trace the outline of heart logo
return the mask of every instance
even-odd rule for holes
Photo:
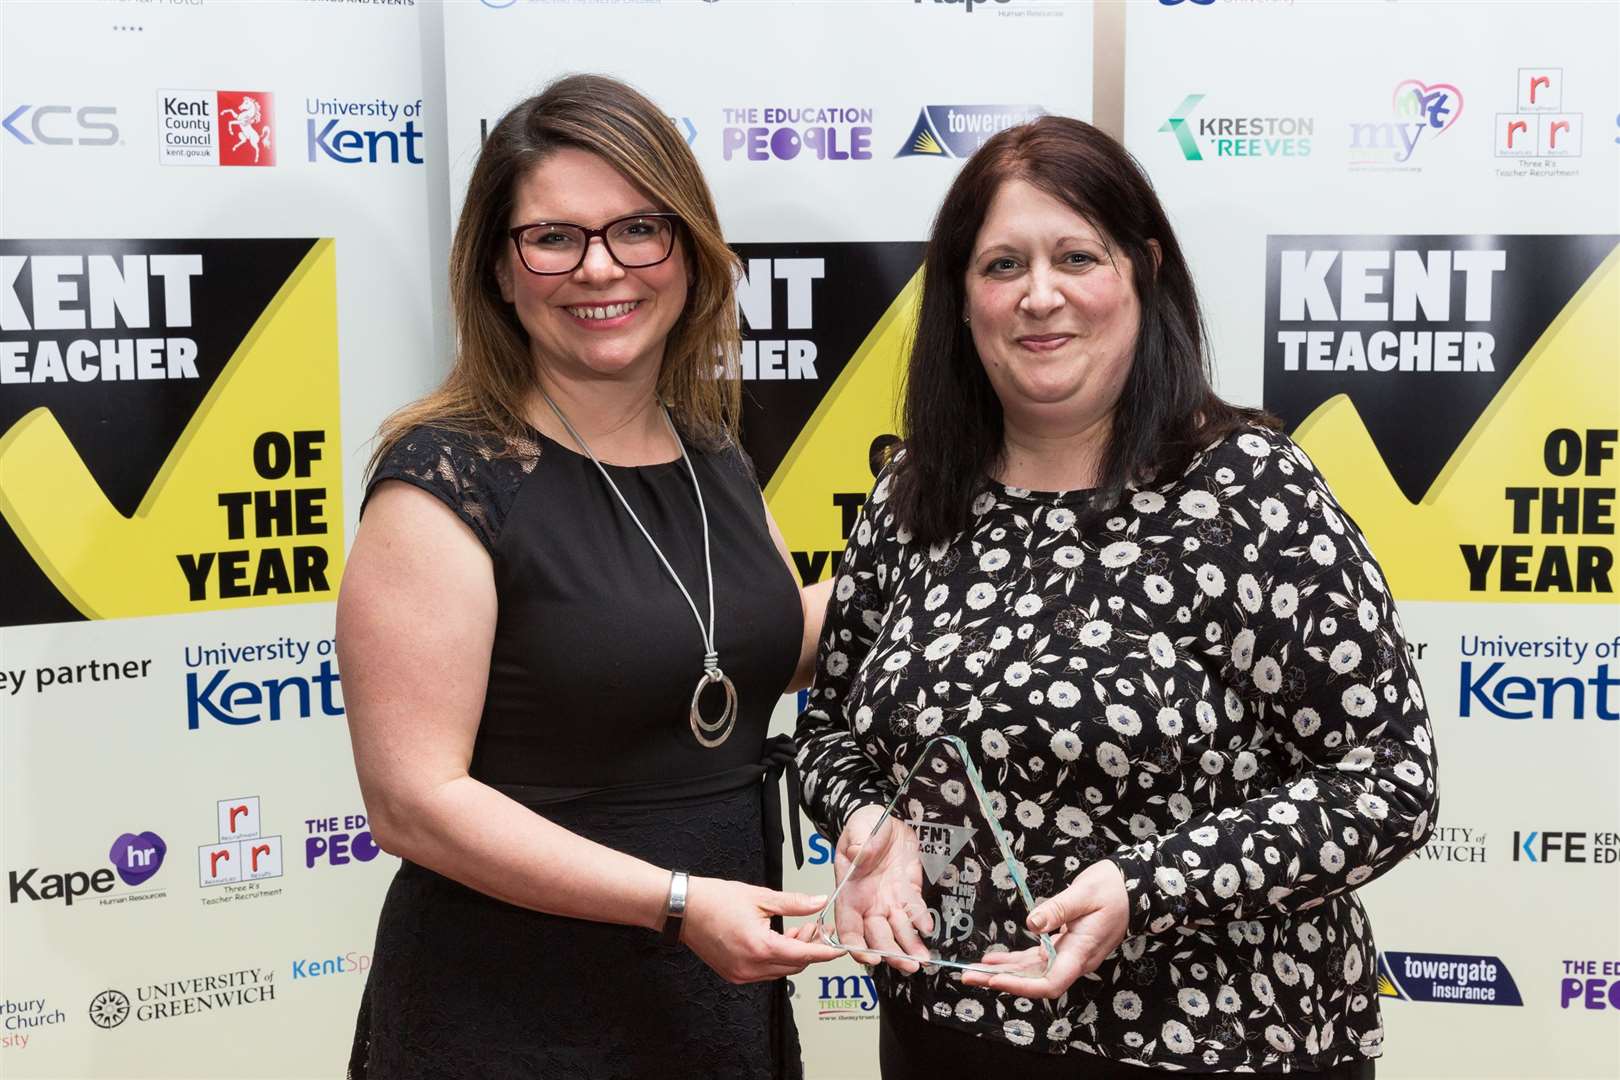
[[[1421,121],[1432,137],[1445,133],[1460,117],[1463,110],[1463,95],[1453,84],[1427,84],[1415,79],[1407,79],[1396,85],[1392,101],[1393,111],[1397,118],[1408,121]]]
[[[152,877],[162,866],[167,849],[164,840],[153,832],[147,831],[139,834],[124,833],[115,840],[109,853],[109,858],[122,881],[129,886],[138,886]]]

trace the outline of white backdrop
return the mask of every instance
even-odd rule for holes
[[[1205,296],[1223,393],[1285,412],[1319,389],[1322,405],[1289,418],[1389,567],[1419,658],[1444,763],[1440,838],[1368,893],[1380,947],[1391,955],[1384,1076],[1620,1076],[1620,864],[1620,729],[1610,677],[1617,620],[1612,591],[1471,589],[1459,544],[1616,549],[1601,514],[1569,535],[1515,534],[1505,486],[1612,491],[1616,466],[1585,433],[1620,427],[1614,234],[1620,233],[1618,10],[1610,4],[1199,1],[1126,4],[1123,54],[1113,32],[1093,43],[1093,5],[1049,0],[755,1],[98,0],[0,5],[0,424],[0,781],[0,1073],[21,1077],[315,1077],[340,1073],[391,859],[368,845],[328,645],[344,537],[352,535],[369,438],[385,413],[429,387],[445,368],[444,257],[481,126],[559,73],[603,70],[646,90],[687,132],[750,274],[743,315],[753,354],[750,421],[768,497],[807,578],[832,573],[846,508],[870,485],[869,443],[893,431],[892,402],[923,237],[973,132],[1039,110],[1090,118],[1095,68],[1124,83],[1124,136],[1163,194]],[[1447,384],[1396,373],[1377,388],[1291,380],[1278,356],[1274,271],[1290,251],[1507,251],[1490,319],[1444,328],[1494,332],[1502,370],[1476,415]],[[811,1078],[875,1077],[875,1002],[848,962],[794,978],[795,1007]],[[104,336],[195,340],[198,377],[82,382],[51,361],[52,344]],[[325,580],[240,596],[216,566],[195,600],[181,558],[242,549],[246,582],[305,546],[326,552]],[[1486,959],[1522,1006],[1459,1004],[1421,974],[1425,955]],[[283,531],[274,512],[234,536],[223,493],[321,491],[302,527]],[[1549,435],[1567,429],[1599,452],[1593,474],[1556,475],[1542,456]],[[199,258],[188,322],[156,274],[174,256]],[[1400,441],[1373,442],[1366,428],[1406,399],[1426,404]],[[827,841],[816,836],[788,887],[827,888]],[[1567,640],[1569,655],[1492,657],[1483,645]],[[261,165],[212,164],[252,156],[240,122],[243,97],[257,101]],[[1440,463],[1414,499],[1394,484],[1411,457]],[[135,268],[150,267],[150,330],[132,324]],[[283,474],[265,432],[320,454]]]

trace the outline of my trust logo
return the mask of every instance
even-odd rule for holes
[[[1350,123],[1349,165],[1354,170],[1419,172],[1419,166],[1412,163],[1414,156],[1448,132],[1463,115],[1463,92],[1450,82],[1427,83],[1417,79],[1406,79],[1396,85],[1391,96],[1388,118],[1376,118]]]

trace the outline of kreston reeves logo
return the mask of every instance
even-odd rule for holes
[[[258,880],[282,876],[282,837],[262,835],[259,796],[218,801],[217,806],[219,842],[199,847],[199,877],[202,887]]]
[[[163,90],[157,95],[160,126],[160,163],[168,165],[270,166],[275,164],[273,94],[261,91]]]

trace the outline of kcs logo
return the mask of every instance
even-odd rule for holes
[[[111,120],[118,114],[114,106],[24,105],[13,108],[0,122],[0,127],[24,145],[71,146],[111,146],[119,143],[119,129]]]

